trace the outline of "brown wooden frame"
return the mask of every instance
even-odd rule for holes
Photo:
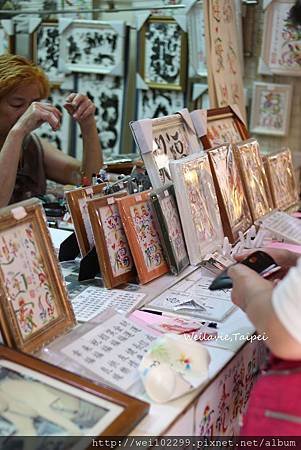
[[[149,411],[149,404],[143,401],[130,396],[124,393],[115,390],[108,386],[95,384],[87,379],[72,373],[36,358],[8,348],[0,345],[0,361],[3,360],[17,364],[23,367],[48,377],[84,392],[112,403],[124,409],[121,413],[99,436],[126,436],[131,430]],[[33,398],[33,404],[39,399]]]
[[[235,126],[240,134],[241,140],[245,140],[251,138],[245,124],[243,122],[235,113],[230,106],[225,106],[227,107],[215,108],[207,110],[207,128],[209,123],[211,122],[225,119],[229,119],[234,122]],[[209,149],[217,145],[212,145],[209,139],[207,134],[199,138],[203,145],[204,149]],[[225,143],[229,143],[233,144],[237,142],[223,142]]]
[[[2,209],[0,216],[0,237],[1,241],[0,260],[0,327],[4,342],[10,347],[14,347],[26,352],[34,352],[46,344],[62,334],[75,325],[76,321],[53,246],[46,222],[41,202],[36,199],[30,199]],[[24,230],[24,241],[18,241],[19,248],[14,250],[13,245],[17,237],[12,234],[17,232],[17,227],[32,224],[32,241],[37,251],[32,257],[32,267],[24,267],[24,246],[31,242]],[[35,332],[33,324],[31,331],[25,330],[25,323],[32,325],[43,309],[48,311],[48,301],[54,309],[56,315],[46,323],[35,324],[38,329]],[[45,290],[40,293],[46,293],[44,298],[38,297],[38,292],[32,292],[33,286],[30,290],[29,278],[35,277],[37,273],[40,280],[39,286],[46,286]],[[18,251],[20,260],[18,269],[11,267],[11,280],[2,269],[11,264],[18,265]],[[11,254],[9,263],[4,259]],[[9,239],[8,230],[12,233]],[[30,253],[28,249],[26,256]],[[37,320],[43,322],[42,318]],[[2,249],[6,246],[6,251]]]
[[[96,195],[101,195],[104,187],[106,186],[106,183],[102,183],[97,185],[87,187],[79,188],[66,192],[66,198],[74,226],[75,232],[78,242],[82,257],[83,257],[91,250],[86,229],[81,211],[79,205],[80,200],[92,198]]]
[[[134,262],[132,261],[132,270],[118,276],[114,275],[107,242],[104,229],[104,225],[100,213],[100,208],[107,207],[115,203],[116,205],[116,199],[127,196],[127,192],[121,192],[115,194],[89,200],[88,203],[88,210],[95,240],[95,244],[100,268],[104,283],[107,288],[112,288],[119,285],[133,280],[136,274]],[[127,241],[127,246],[129,254],[128,256],[132,259],[130,250],[129,246]]]

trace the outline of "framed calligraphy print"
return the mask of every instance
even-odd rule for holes
[[[85,448],[85,441],[81,442],[81,436],[125,436],[149,410],[149,404],[103,385],[98,385],[86,379],[53,365],[28,355],[0,346],[0,390],[1,402],[3,406],[0,417],[0,436],[6,436],[6,446],[12,448],[24,443],[22,436],[29,436],[52,437],[55,441],[56,448],[66,448],[66,436],[68,436],[68,448]]]
[[[76,20],[64,18],[59,20],[60,42],[60,69],[65,72],[67,71],[108,74],[121,76],[125,75],[124,74],[125,31],[126,32],[125,22],[119,21],[102,21]]]
[[[135,267],[128,242],[121,219],[116,199],[128,195],[124,192],[93,199],[88,201],[88,209],[93,232],[95,239],[95,244],[102,276],[106,287],[111,288],[130,281],[134,279],[136,274]]]
[[[173,114],[183,109],[185,101],[183,92],[174,91],[170,90],[154,89],[146,89],[148,90],[139,89],[137,92],[137,120],[141,119],[148,118],[152,119]]]
[[[294,4],[294,0],[273,0],[267,3],[267,6],[264,11],[264,21],[261,57],[258,72],[265,74],[274,74],[290,76],[301,76],[301,61],[300,56],[301,34],[301,26],[293,24],[289,17],[289,12]]]
[[[180,26],[173,18],[150,16],[146,21],[139,33],[140,45],[139,71],[141,76],[147,85],[152,88],[159,89],[185,90],[186,82],[186,65],[187,43],[186,33],[182,30]]]
[[[102,183],[97,185],[88,187],[74,189],[65,193],[66,198],[74,226],[76,236],[82,257],[83,257],[94,247],[94,237],[89,215],[88,211],[87,200],[92,199],[96,195],[102,195],[103,188],[106,186],[106,183]]]
[[[228,237],[230,242],[233,243],[239,238],[239,231],[244,232],[252,225],[252,219],[244,191],[243,184],[235,158],[232,144],[228,144],[209,150],[208,154],[216,191],[223,226],[224,234]]]
[[[234,146],[235,156],[238,164],[241,177],[243,181],[246,196],[251,213],[253,221],[254,222],[271,211],[272,203],[269,190],[266,176],[258,142],[256,139],[249,139]]]
[[[156,225],[149,192],[145,191],[140,194],[135,194],[122,198],[117,198],[116,201],[118,205],[119,211],[128,240],[135,264],[140,282],[144,284],[168,272],[168,266],[164,258],[162,246]]]
[[[214,184],[207,154],[203,153],[199,155],[192,155],[177,161],[170,161],[170,169],[175,189],[176,197],[182,224],[190,262],[193,266],[201,263],[205,256],[215,250],[222,242],[224,237]]]
[[[163,186],[171,181],[171,177],[169,167],[169,161],[179,159],[194,153],[199,153],[200,149],[194,127],[187,109],[185,109],[173,115],[151,119],[143,119],[139,121],[131,122],[130,125],[133,135],[142,155],[149,177],[154,188],[158,188]]]
[[[234,106],[227,106],[225,107],[209,109],[206,111],[200,110],[196,110],[191,113],[192,120],[196,130],[204,149],[210,149],[221,145],[230,143],[233,144],[249,138],[249,134],[243,119],[240,114],[238,109]]]
[[[151,196],[157,220],[157,225],[165,257],[170,269],[173,274],[178,274],[189,264],[189,260],[178,210],[173,185],[171,184],[151,192]]]
[[[295,177],[291,151],[286,149],[281,152],[264,158],[264,162],[274,207],[278,209],[284,210],[289,208],[298,202],[299,198],[298,197],[297,185]]]
[[[292,99],[292,85],[254,82],[253,87],[252,107],[251,114],[250,129],[253,133],[280,136],[284,136],[288,134]]]
[[[36,199],[30,199],[2,209],[0,215],[0,325],[4,342],[10,347],[14,347],[26,352],[34,352],[56,337],[62,334],[76,323],[71,304],[68,298],[66,289],[47,227],[41,202]]]

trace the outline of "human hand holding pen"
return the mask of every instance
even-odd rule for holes
[[[263,251],[272,257],[279,266],[284,267],[292,267],[296,265],[298,259],[301,255],[285,249],[271,248],[266,247],[264,248],[259,248],[255,250]],[[234,258],[239,262],[246,258],[250,254],[254,253],[255,249],[252,249],[253,250],[245,251],[235,255]]]

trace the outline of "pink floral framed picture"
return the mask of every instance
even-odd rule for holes
[[[48,230],[41,202],[36,199],[30,199],[2,209],[0,215],[0,327],[5,344],[26,352],[34,352],[56,337],[62,334],[75,324],[74,313],[70,302]]]

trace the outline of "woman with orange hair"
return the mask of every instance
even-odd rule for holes
[[[73,93],[67,97],[64,106],[68,112],[79,124],[83,138],[83,159],[82,164],[76,159],[66,155],[48,142],[38,137],[32,132],[44,123],[48,123],[55,132],[60,126],[61,112],[51,104],[40,102],[49,95],[49,82],[42,69],[24,58],[16,55],[0,55],[0,180],[3,180],[0,192],[0,207],[28,198],[45,194],[46,186],[46,178],[64,184],[68,183],[73,184],[79,183],[82,175],[90,177],[92,173],[97,171],[102,165],[102,153],[94,116],[95,106],[85,95]]]

